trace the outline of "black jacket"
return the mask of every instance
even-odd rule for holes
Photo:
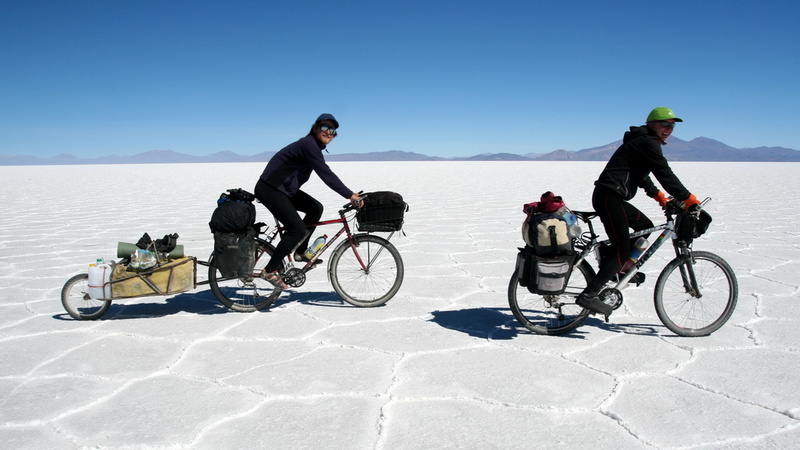
[[[311,134],[310,134],[283,148],[272,157],[260,177],[265,183],[292,197],[310,177],[312,171],[316,172],[322,181],[333,190],[348,199],[354,192],[348,188],[344,184],[325,162],[322,152],[323,148]]]
[[[638,187],[644,189],[648,196],[655,197],[659,191],[649,176],[651,172],[667,193],[677,199],[682,201],[688,198],[690,194],[670,168],[666,159],[663,155],[659,138],[645,126],[637,126],[624,133],[623,143],[612,156],[596,182],[595,186],[607,188],[627,201],[635,196]]]

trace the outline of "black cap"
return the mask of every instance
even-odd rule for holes
[[[339,128],[339,124],[332,114],[326,113],[322,113],[317,119],[315,123],[318,123],[325,120],[329,121],[333,123],[335,128]]]

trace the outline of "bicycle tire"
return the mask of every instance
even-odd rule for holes
[[[259,277],[260,273],[253,273],[252,277],[224,278],[215,266],[213,254],[209,262],[208,280],[212,291],[219,302],[231,310],[239,312],[252,312],[265,309],[272,305],[280,296],[282,292],[281,288],[276,287],[266,280]],[[274,253],[274,247],[262,240],[257,238],[256,253],[256,261],[263,252],[270,256]]]
[[[575,329],[585,321],[590,312],[575,303],[578,296],[595,276],[594,270],[586,261],[582,262],[573,268],[565,291],[559,295],[549,295],[545,296],[530,293],[528,288],[519,284],[517,267],[514,272],[509,283],[508,292],[509,305],[517,321],[527,329],[538,334],[547,335],[558,335],[565,334]]]
[[[396,294],[402,283],[404,276],[404,267],[402,259],[396,247],[387,240],[378,236],[366,234],[358,234],[353,236],[356,243],[357,249],[353,249],[352,243],[348,239],[336,247],[329,263],[328,270],[330,280],[336,293],[349,304],[359,307],[376,307],[384,304]],[[356,252],[368,266],[368,272],[364,271],[356,256]]]
[[[88,274],[80,274],[74,276],[67,281],[63,287],[61,293],[61,301],[63,306],[69,315],[78,320],[96,320],[106,313],[110,306],[111,300],[100,300],[91,298],[88,293]]]
[[[688,259],[680,257],[671,260],[660,274],[655,286],[654,301],[657,314],[662,323],[671,331],[681,336],[690,337],[706,336],[717,330],[726,323],[734,311],[738,298],[738,281],[730,265],[718,255],[703,251],[694,251],[691,269],[695,275],[700,293],[699,297],[693,295],[685,285],[680,270],[675,270],[685,264]]]

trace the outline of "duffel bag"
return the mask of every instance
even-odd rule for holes
[[[533,248],[538,256],[547,256],[570,255],[574,253],[573,245],[569,233],[569,226],[563,215],[556,213],[533,213],[528,216],[523,225],[523,237],[527,245]]]
[[[213,212],[209,225],[212,232],[231,233],[241,233],[254,225],[256,218],[256,212],[254,204],[252,203],[255,198],[252,194],[241,189],[231,189],[221,195],[217,202],[217,206]]]

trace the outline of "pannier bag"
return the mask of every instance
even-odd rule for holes
[[[364,204],[358,211],[356,215],[357,227],[358,231],[373,232],[392,232],[401,230],[404,222],[404,213],[408,211],[408,205],[403,201],[403,197],[398,193],[387,191],[378,191],[365,194]]]
[[[218,200],[209,225],[214,237],[214,251],[213,266],[217,268],[223,277],[244,277],[251,276],[255,262],[255,226],[256,212],[253,203],[256,196],[239,188],[227,190],[227,193],[223,193]]]
[[[572,269],[574,256],[560,256],[548,258],[536,255],[534,249],[530,247],[521,248],[517,258],[517,267],[519,284],[527,288],[530,293],[542,295],[558,295],[563,293],[566,288]]]
[[[534,251],[531,247],[527,246],[523,248],[519,248],[516,264],[518,281],[521,286],[527,287],[530,292],[536,294],[536,263]]]
[[[675,232],[678,238],[688,244],[692,242],[694,238],[702,236],[707,230],[713,218],[704,210],[700,210],[699,214],[681,211],[677,214],[675,220]]]
[[[250,228],[241,233],[228,233],[214,232],[214,258],[212,259],[213,267],[217,268],[223,277],[228,278],[248,277],[252,275],[253,269],[255,265],[255,259],[256,245],[255,236],[256,232],[254,228]]]
[[[564,292],[566,288],[572,268],[572,256],[548,258],[536,256],[536,272],[537,276],[535,285],[537,293],[543,295],[558,295]]]

